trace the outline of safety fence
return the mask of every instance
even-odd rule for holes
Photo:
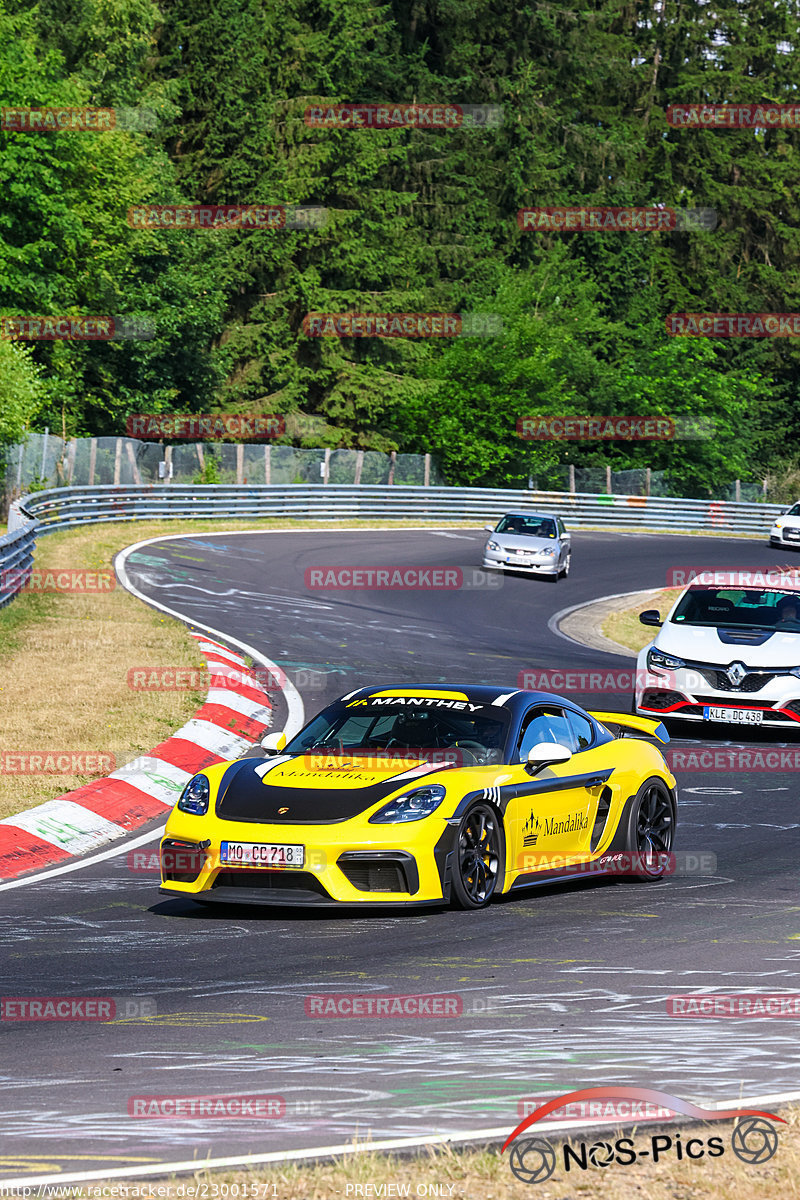
[[[39,522],[30,517],[18,503],[11,507],[9,518],[9,531],[0,537],[0,608],[9,603],[22,588],[32,569],[36,533],[39,527]]]
[[[228,519],[289,518],[323,521],[349,519],[394,519],[474,525],[495,522],[507,511],[521,510],[557,513],[574,529],[586,526],[662,530],[704,530],[767,536],[774,517],[785,510],[779,505],[637,496],[447,487],[346,486],[332,484],[326,487],[297,485],[283,486],[197,486],[59,487],[33,493],[23,498],[26,511],[39,522],[41,533],[97,522],[202,518]]]
[[[310,486],[330,484],[371,485],[442,485],[445,481],[434,457],[428,453],[410,454],[351,449],[311,448],[269,443],[190,442],[180,445],[167,445],[120,436],[66,439],[48,432],[29,434],[24,443],[2,448],[6,495],[15,496],[49,486],[144,486],[161,483],[179,485],[206,484],[240,486],[305,484]]]

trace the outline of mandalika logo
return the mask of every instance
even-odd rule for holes
[[[708,1109],[657,1090],[632,1086],[605,1086],[577,1090],[555,1097],[526,1116],[511,1133],[502,1147],[501,1154],[513,1143],[509,1160],[510,1169],[517,1179],[528,1184],[544,1182],[553,1175],[559,1160],[557,1149],[544,1137],[531,1137],[515,1141],[533,1125],[566,1106],[601,1100],[623,1102],[602,1106],[604,1116],[617,1117],[621,1123],[638,1122],[651,1105],[703,1121],[737,1120],[731,1138],[731,1148],[735,1156],[748,1165],[760,1165],[772,1158],[778,1147],[777,1132],[771,1122],[787,1123],[774,1113],[749,1109]],[[726,1153],[722,1137],[692,1137],[684,1143],[678,1131],[673,1135],[661,1134],[652,1136],[644,1148],[637,1150],[632,1138],[624,1137],[612,1141],[599,1140],[590,1145],[582,1142],[575,1146],[565,1143],[560,1149],[565,1171],[632,1164],[642,1158],[650,1158],[656,1162],[668,1155],[695,1160],[718,1157]]]

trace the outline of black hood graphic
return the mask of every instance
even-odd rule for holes
[[[269,766],[262,779],[256,770],[265,768],[264,760],[247,759],[232,763],[221,779],[216,806],[216,815],[223,820],[272,824],[331,824],[351,819],[388,797],[406,785],[410,788],[422,784],[422,778],[398,779],[403,770],[393,772],[390,778],[370,770],[360,770],[356,760],[350,769],[339,768],[334,771],[310,771],[304,768],[302,757],[293,761],[282,759]],[[339,786],[326,786],[327,779],[336,780]]]

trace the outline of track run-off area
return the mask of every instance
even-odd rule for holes
[[[115,1021],[2,1021],[0,1181],[157,1170],[162,1164],[340,1146],[356,1138],[378,1140],[513,1130],[524,1099],[606,1084],[636,1085],[715,1105],[798,1090],[798,1020],[669,1016],[668,997],[689,994],[800,991],[800,828],[797,773],[789,769],[730,768],[679,771],[677,850],[715,856],[713,873],[680,875],[649,885],[606,879],[537,888],[479,911],[345,911],[204,906],[158,894],[158,875],[134,868],[129,841],[90,862],[0,887],[3,994],[24,997],[112,997],[117,1002]],[[202,535],[160,539],[127,553],[124,572],[134,591],[198,627],[269,657],[296,683],[298,695],[275,696],[275,729],[307,719],[337,696],[363,685],[489,683],[516,688],[525,670],[583,673],[634,670],[635,662],[568,642],[547,625],[556,612],[608,595],[665,587],[672,568],[772,567],[787,555],[755,541],[694,536],[575,532],[571,574],[559,583],[479,572],[485,535],[475,530],[385,529]],[[444,590],[319,590],[311,571],[329,567],[461,568],[462,586]],[[336,994],[457,996],[459,1012],[418,1017],[309,1016],[309,997]],[[132,1115],[135,1097],[273,1097],[257,1117],[156,1119]],[[673,747],[776,749],[760,735],[726,731],[676,738]],[[586,708],[629,712],[631,690],[599,694],[564,692]],[[163,822],[136,835],[135,844],[154,851]],[[131,646],[131,666],[145,665]]]

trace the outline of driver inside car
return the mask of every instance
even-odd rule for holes
[[[780,601],[777,607],[778,613],[778,620],[775,628],[792,631],[800,631],[800,602],[793,597],[788,597]]]

